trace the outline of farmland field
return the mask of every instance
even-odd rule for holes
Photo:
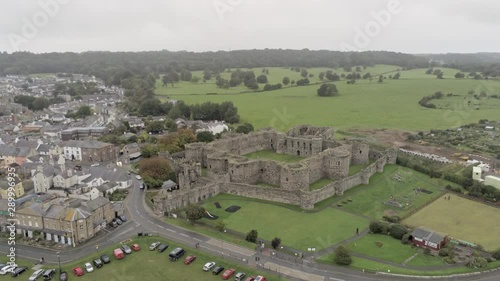
[[[282,206],[278,206],[271,202],[267,202],[249,199],[242,197],[224,194],[220,194],[206,201],[203,206],[213,215],[219,216],[219,220],[211,221],[202,218],[202,221],[210,223],[222,220],[226,224],[227,228],[241,232],[246,233],[252,229],[257,229],[259,237],[269,241],[276,237],[281,238],[283,244],[302,251],[307,251],[307,248],[313,248],[322,249],[344,240],[354,235],[356,228],[363,229],[367,227],[369,222],[364,219],[333,208],[328,208],[316,213],[306,213],[290,209]],[[240,210],[234,213],[225,212],[225,209],[233,205],[240,206]],[[218,202],[222,208],[216,208],[213,202]]]
[[[327,70],[323,68],[313,68],[307,70],[316,77],[310,78],[312,86],[286,87],[280,90],[263,92],[253,92],[242,86],[226,89],[220,89],[215,86],[215,78],[203,83],[182,82],[165,87],[158,80],[156,92],[162,100],[167,100],[166,96],[176,100],[183,100],[190,104],[209,101],[216,102],[231,101],[238,107],[242,122],[251,122],[256,128],[271,127],[284,131],[298,124],[310,124],[318,126],[331,126],[342,129],[353,128],[381,128],[411,130],[441,129],[455,127],[485,119],[499,119],[498,106],[484,106],[478,110],[474,107],[468,107],[458,98],[442,99],[447,102],[446,109],[430,109],[419,106],[418,102],[422,97],[430,95],[437,91],[464,96],[471,90],[483,89],[486,82],[468,79],[453,79],[454,74],[459,70],[442,68],[445,79],[438,79],[433,75],[425,75],[425,69],[401,71],[401,78],[397,80],[386,79],[383,83],[377,83],[377,79],[370,80],[357,80],[355,85],[347,85],[345,81],[335,82],[340,92],[339,97],[318,97],[316,93],[320,82],[317,77],[319,72]],[[300,74],[287,68],[267,68],[269,72],[268,79],[271,84],[280,82],[286,76],[293,80],[300,79]],[[381,65],[361,71],[361,75],[367,72],[374,74],[396,71],[397,66]],[[500,83],[490,81],[487,88],[497,92],[500,87]],[[255,74],[260,76],[262,68],[254,68]],[[194,76],[202,76],[202,72],[194,72]],[[339,68],[333,72],[344,73]],[[222,75],[228,78],[230,74],[226,72]]]
[[[500,239],[498,235],[492,235],[492,233],[500,233],[500,227],[498,223],[500,220],[500,213],[497,208],[489,206],[453,195],[448,194],[406,219],[403,223],[417,227],[424,227],[445,235],[449,235],[454,238],[480,244],[487,250],[494,250],[498,248],[500,244]],[[450,201],[444,198],[450,195]]]

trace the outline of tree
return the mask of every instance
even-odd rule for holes
[[[301,76],[304,78],[308,77],[308,71],[306,69],[302,68],[301,71]]]
[[[180,79],[183,81],[190,81],[192,78],[193,77],[191,72],[189,70],[183,69],[182,71],[181,69],[180,75]]]
[[[248,123],[245,123],[237,127],[236,132],[239,133],[247,134],[255,130],[252,124]]]
[[[436,77],[438,79],[443,79],[444,77],[443,78],[443,73],[441,72],[437,74]]]
[[[164,123],[160,121],[151,121],[153,122],[149,122],[145,129],[148,133],[152,133],[157,134],[162,132],[165,128]]]
[[[332,81],[336,81],[340,80],[340,76],[332,71],[330,70],[329,70],[325,73],[325,77],[329,80]]]
[[[309,84],[310,82],[311,81],[307,78],[303,78],[305,79],[301,79],[296,82],[296,85],[299,86],[304,86]]]
[[[282,81],[283,85],[287,86],[288,85],[290,84],[290,78],[288,77],[284,77]]]
[[[224,232],[226,228],[226,224],[223,221],[223,220],[219,221],[215,224],[215,227],[218,231],[223,232]]]
[[[203,78],[205,81],[210,80],[211,80],[212,76],[212,72],[210,70],[206,69],[207,70],[204,70],[203,74]]]
[[[198,83],[201,79],[201,78],[197,76],[193,76],[190,80],[191,83]]]
[[[323,96],[321,97],[328,96],[337,96],[338,94],[338,90],[335,84],[329,83],[325,84],[322,84],[318,90],[317,91],[318,96]]]
[[[271,244],[273,248],[273,249],[277,249],[280,245],[281,243],[281,239],[279,237],[275,237],[271,242]]]
[[[432,74],[434,70],[432,69],[434,68],[431,68],[427,69],[425,73],[428,75]]]
[[[352,263],[352,259],[351,255],[349,251],[346,247],[341,245],[342,246],[337,247],[337,248],[334,253],[334,262],[339,265],[349,265]]]
[[[268,80],[266,75],[261,75],[259,76],[258,76],[256,80],[257,82],[258,83],[263,84],[268,83]]]
[[[322,80],[323,80],[325,76],[325,72],[320,72],[318,76],[319,79]]]
[[[395,80],[398,80],[400,78],[401,74],[399,72],[397,73],[393,76],[394,81]]]
[[[214,138],[213,134],[207,131],[203,131],[198,133],[197,133],[196,137],[198,142],[211,142],[215,139]]]
[[[165,158],[156,156],[156,157],[142,159],[139,163],[140,174],[144,180],[147,185],[154,188],[160,187],[164,181],[171,180],[176,181],[175,173],[171,167],[169,160]]]
[[[253,229],[248,232],[246,237],[246,241],[254,243],[256,243],[258,236],[258,231],[255,229]]]
[[[401,240],[402,238],[408,231],[405,227],[399,224],[393,224],[390,229],[390,234],[393,238]]]
[[[186,214],[188,220],[193,223],[203,217],[205,213],[205,209],[201,206],[193,204],[191,204],[187,206],[185,210]]]
[[[462,72],[457,72],[455,75],[455,77],[456,79],[460,79],[465,78],[465,74],[461,73]]]
[[[384,231],[384,227],[383,226],[380,222],[376,221],[372,221],[369,226],[370,232],[375,233],[373,234],[382,233]]]
[[[378,83],[382,83],[384,79],[385,78],[381,75],[380,74],[378,81]]]
[[[49,107],[50,105],[50,100],[44,97],[39,97],[34,100],[32,104],[32,109],[35,111],[42,110]]]

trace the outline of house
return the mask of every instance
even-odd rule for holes
[[[101,197],[96,197],[94,200],[87,201],[76,199],[57,198],[48,202],[44,202],[40,200],[25,202],[16,213],[15,217],[17,220],[17,233],[33,239],[36,233],[40,233],[44,239],[62,244],[75,245],[76,242],[83,242],[93,237],[109,223],[116,216],[112,204],[108,199]]]
[[[13,193],[14,194],[14,198],[19,198],[23,196],[25,192],[24,189],[22,181],[17,177],[13,177],[9,178],[0,180],[0,197],[4,199],[9,199],[7,198],[12,197],[9,193]],[[8,189],[11,188],[10,190]]]
[[[78,175],[75,173],[70,169],[63,171],[55,176],[53,178],[53,186],[57,188],[69,188],[74,186],[78,184]]]
[[[96,162],[115,161],[118,157],[118,150],[113,144],[96,141],[81,141],[74,140],[70,141],[64,142],[62,144],[64,152],[64,157],[69,160],[78,161],[83,161],[92,163]]]
[[[1,145],[0,143],[0,160],[3,160],[4,165],[8,165],[12,163],[16,163],[21,166],[22,166],[23,163],[27,161],[27,158],[36,154],[34,150],[29,147],[13,147],[9,145]]]
[[[36,151],[37,151],[39,155],[48,155],[50,154],[51,146],[47,144],[39,144],[36,149]]]
[[[427,248],[438,251],[448,242],[448,236],[443,236],[434,232],[430,231],[420,228],[416,228],[411,234],[409,240],[415,245],[420,247]]]
[[[117,168],[111,169],[104,169],[97,167],[90,167],[88,176],[81,182],[90,187],[97,187],[109,182],[116,183],[117,189],[126,189],[132,185],[132,181],[128,175],[125,171],[116,169]]]
[[[54,166],[50,164],[44,164],[42,165],[38,165],[35,174],[32,178],[35,193],[47,193],[47,192],[53,185],[53,179],[56,174],[56,172]]]
[[[82,139],[84,138],[91,137],[98,138],[104,135],[108,132],[108,128],[104,127],[73,127],[75,128],[70,128],[61,132],[61,138],[63,141],[76,140]]]

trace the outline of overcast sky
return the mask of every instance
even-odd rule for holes
[[[388,50],[408,53],[487,52],[500,52],[500,18],[497,14],[500,9],[500,0],[357,0],[352,1],[324,0],[106,0],[0,0],[0,51],[13,51],[22,50],[35,52],[107,50],[112,51],[172,50],[204,51],[275,48],[291,49],[366,50]]]

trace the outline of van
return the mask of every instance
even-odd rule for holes
[[[181,248],[175,248],[174,250],[169,253],[170,260],[172,261],[176,261],[185,254],[185,250]]]
[[[43,275],[45,281],[46,280],[51,280],[53,276],[54,276],[56,272],[55,269],[49,269],[45,271]]]

